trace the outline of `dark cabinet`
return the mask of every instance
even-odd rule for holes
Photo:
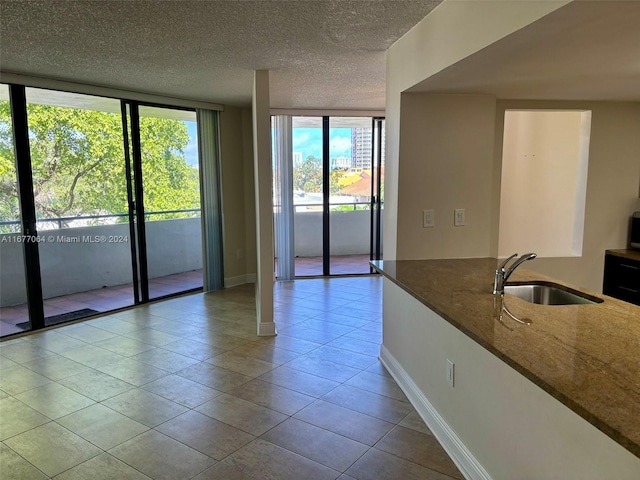
[[[627,255],[614,254],[607,251],[605,257],[605,265],[603,289],[604,294],[638,305],[640,305],[640,254],[631,253]]]

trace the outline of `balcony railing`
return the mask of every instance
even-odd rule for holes
[[[39,235],[45,240],[38,243],[43,291],[45,298],[50,298],[97,289],[107,286],[131,283],[131,253],[128,222],[83,226],[70,226],[64,227],[64,223],[80,219],[86,221],[126,217],[126,213],[41,220],[53,222],[59,227],[53,230],[39,229]],[[202,240],[200,217],[196,216],[189,218],[163,219],[147,222],[146,227],[149,278],[155,278],[195,270],[202,268]],[[332,211],[330,217],[331,243],[331,255],[349,255],[368,254],[370,242],[370,211],[356,208],[369,202],[349,202],[353,209]],[[16,232],[0,234],[0,285],[0,306],[16,305],[26,302],[23,252],[21,243],[5,240]],[[295,234],[295,255],[301,257],[313,257],[322,255],[322,210],[306,210],[295,212],[294,222]],[[148,216],[184,214],[198,215],[199,209],[155,212],[147,212]],[[0,225],[14,225],[19,229],[20,221],[2,221]],[[106,237],[107,241],[83,241]],[[109,237],[126,241],[108,242]]]
[[[97,289],[107,286],[122,285],[132,282],[131,248],[128,222],[88,226],[72,227],[50,230],[39,230],[38,243],[43,296],[49,298]],[[149,279],[195,270],[202,269],[202,246],[201,221],[199,217],[151,221],[146,224],[148,271]],[[22,242],[14,241],[17,233],[0,234],[0,285],[0,306],[16,305],[26,302],[26,298]],[[150,212],[149,215],[160,215],[168,212]]]
[[[370,243],[370,232],[371,210],[355,209],[345,210],[332,210],[329,217],[330,239],[330,255],[360,255],[369,253]],[[323,256],[323,212],[321,208],[317,209],[294,210],[294,253],[296,257],[310,257]],[[365,205],[369,206],[370,202],[351,202],[347,204],[339,204],[352,206]],[[323,207],[317,204],[297,204],[296,206],[308,206]]]
[[[128,218],[130,214],[126,213],[121,213],[119,214],[82,215],[81,216],[48,218],[38,219],[37,222],[40,225],[52,224],[57,226],[58,229],[67,228],[71,228],[69,227],[63,226],[63,223],[108,219],[109,218],[113,219]],[[150,221],[153,216],[172,214],[189,213],[193,214],[197,213],[197,215],[192,215],[186,216],[183,218],[200,217],[200,208],[197,209],[165,210],[166,211],[149,212],[145,212],[145,220]],[[22,223],[18,220],[5,220],[0,222],[0,233],[11,233],[6,231],[1,227],[10,226],[18,226]],[[44,230],[48,230],[46,227]]]

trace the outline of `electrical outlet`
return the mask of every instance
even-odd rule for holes
[[[464,226],[465,224],[465,209],[455,209],[454,212],[454,226]]]
[[[455,373],[455,365],[451,360],[447,359],[446,361],[447,365],[446,374],[447,383],[452,387],[454,387]]]
[[[435,225],[435,212],[432,208],[427,210],[423,210],[423,228],[427,228],[436,226]]]

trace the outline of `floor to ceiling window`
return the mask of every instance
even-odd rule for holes
[[[202,287],[202,240],[200,214],[200,188],[198,162],[196,112],[154,107],[140,106],[140,132],[141,166],[144,200],[144,220],[146,224],[146,246],[149,286],[149,298],[153,299],[190,289]]]
[[[4,278],[0,277],[0,335],[15,333],[31,328],[29,321],[28,309],[26,304],[27,294],[25,279],[25,267],[23,246],[21,241],[22,223],[18,193],[18,186],[9,95],[9,89],[7,85],[0,84],[0,261],[1,271]],[[24,329],[15,325],[23,322]]]
[[[0,85],[0,252],[2,263],[0,274],[0,336],[56,324],[202,287],[202,253],[196,111],[144,105],[107,98],[17,86]],[[25,117],[24,127],[14,125],[12,114]]]
[[[384,119],[376,117],[312,117],[292,116],[288,127],[291,138],[289,142],[280,142],[284,130],[278,118],[274,118],[275,172],[274,182],[276,222],[276,277],[288,278],[280,268],[283,255],[292,255],[295,265],[295,277],[371,273],[369,260],[382,258],[380,230],[383,187],[384,131]],[[293,252],[279,249],[287,232],[293,232]],[[282,188],[283,173],[288,163],[292,174],[291,189]],[[288,210],[280,208],[287,203],[282,191],[293,198],[293,207]]]

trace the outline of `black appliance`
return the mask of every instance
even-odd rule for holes
[[[631,220],[630,237],[630,248],[640,249],[640,210],[633,213]]]

